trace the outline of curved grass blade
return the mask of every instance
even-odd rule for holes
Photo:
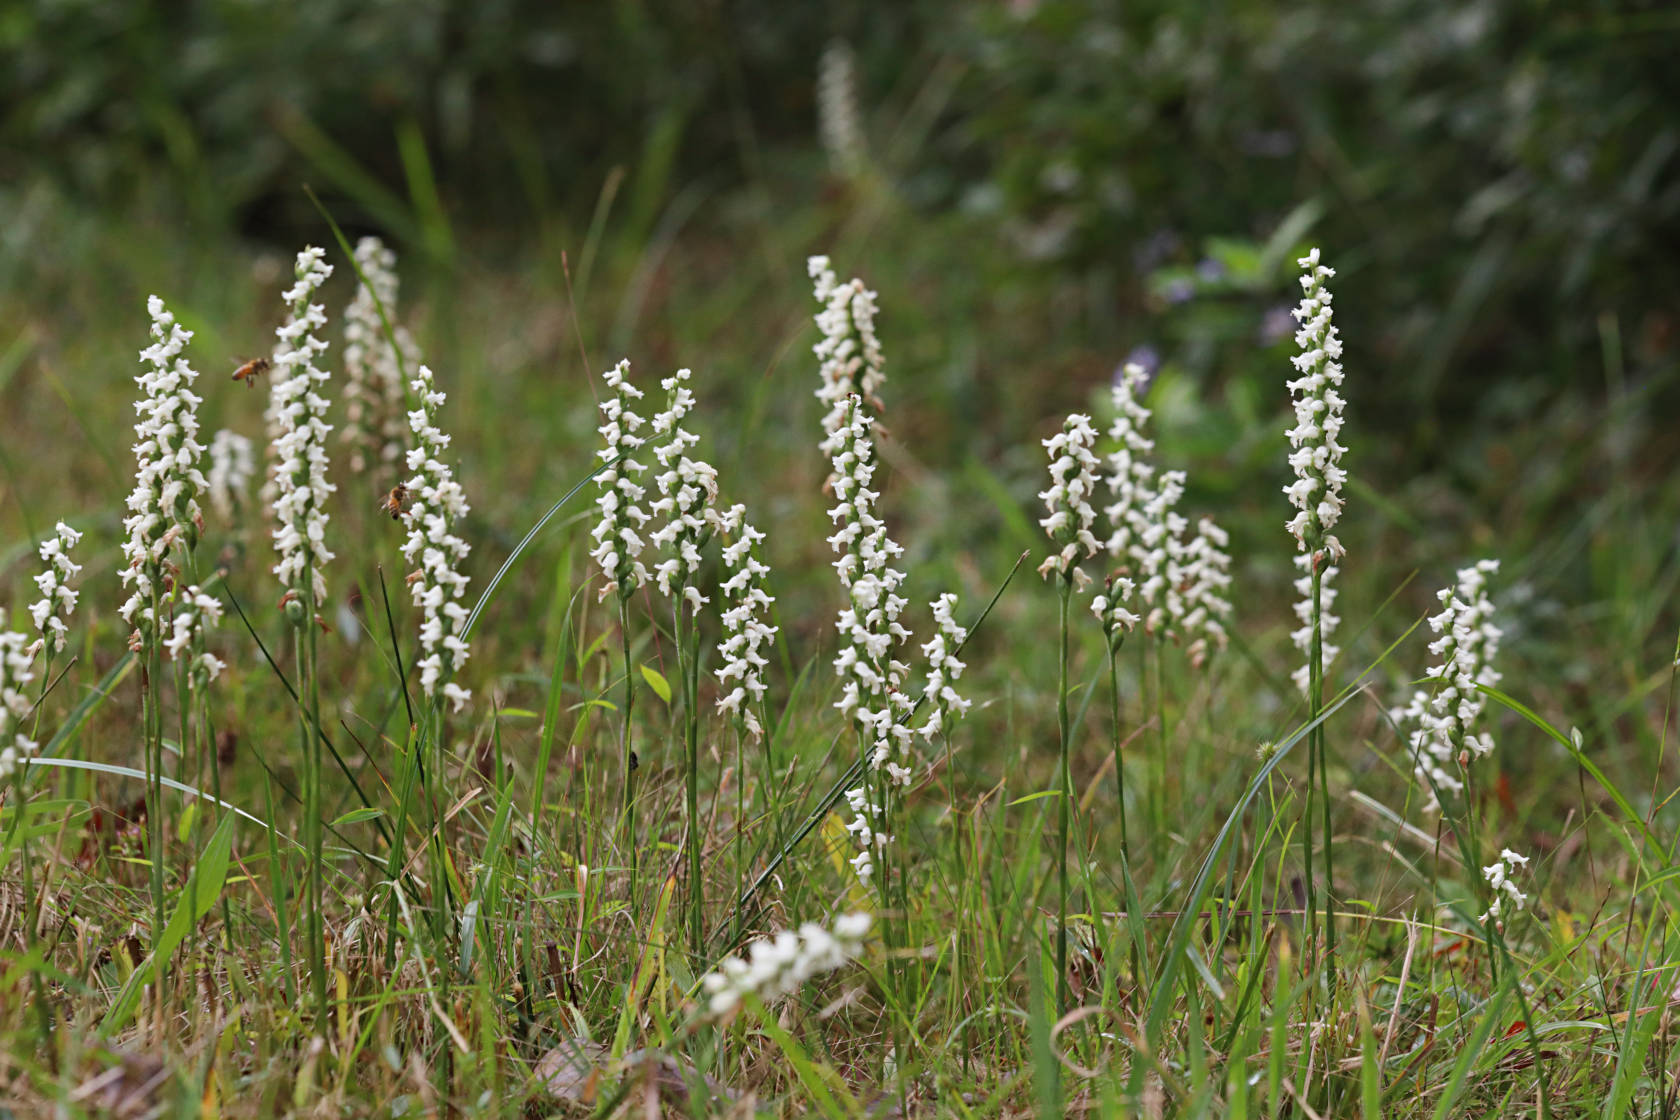
[[[566,492],[532,527],[515,547],[495,574],[488,582],[469,615],[462,632],[462,640],[469,639],[482,613],[493,599],[504,579],[541,531],[578,492],[602,471],[616,464],[620,457],[616,457],[597,467]]]

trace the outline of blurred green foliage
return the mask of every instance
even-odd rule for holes
[[[1156,308],[1174,308],[1180,355],[1210,365],[1218,342],[1276,339],[1278,289],[1254,283],[1260,262],[1220,234],[1263,242],[1292,216],[1300,217],[1359,299],[1339,304],[1351,368],[1392,371],[1379,381],[1354,372],[1349,383],[1373,415],[1429,420],[1466,411],[1525,412],[1586,379],[1600,383],[1601,313],[1611,313],[1641,370],[1672,381],[1680,268],[1670,247],[1680,233],[1680,76],[1671,62],[1680,43],[1680,13],[1668,4],[1405,0],[1274,5],[1227,0],[1122,3],[1117,0],[1048,0],[985,6],[962,46],[973,68],[959,130],[988,173],[961,188],[970,205],[1000,213],[1028,254],[1113,280]]]
[[[967,275],[944,274],[943,287],[967,306],[1036,284],[1027,299],[1054,305],[1060,345],[1113,363],[1139,342],[1202,386],[1274,374],[1299,244],[1320,243],[1354,298],[1340,304],[1355,402],[1418,452],[1440,451],[1465,423],[1523,419],[1623,375],[1655,404],[1673,404],[1680,265],[1667,245],[1680,242],[1680,76],[1670,62],[1680,41],[1680,13],[1661,3],[1387,0],[1277,5],[1246,0],[927,0],[806,5],[767,0],[548,4],[537,0],[321,0],[303,5],[234,0],[35,0],[0,8],[0,205],[19,211],[25,185],[41,183],[108,215],[163,198],[203,232],[226,228],[287,248],[317,221],[298,183],[317,185],[349,226],[371,226],[445,264],[463,225],[517,244],[532,230],[561,224],[575,264],[592,216],[612,210],[614,239],[628,247],[661,238],[657,223],[692,188],[682,220],[731,237],[744,203],[766,227],[781,219],[771,200],[813,195],[817,57],[836,36],[855,48],[861,106],[896,205],[938,220],[954,251],[931,254],[946,265],[976,236],[989,242]]]

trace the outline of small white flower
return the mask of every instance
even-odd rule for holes
[[[717,649],[725,664],[714,673],[722,694],[716,703],[719,712],[733,715],[753,739],[762,739],[763,729],[754,707],[762,704],[765,690],[764,671],[769,667],[765,653],[779,628],[768,625],[764,618],[774,600],[762,587],[771,569],[759,558],[757,547],[765,537],[745,519],[745,506],[736,504],[719,516],[719,530],[728,540],[722,551],[724,565],[730,573],[719,588],[729,606],[721,614],[726,637]]]
[[[23,633],[8,631],[0,633],[0,782],[4,782],[38,753],[38,745],[24,733],[33,707],[28,687],[34,678],[31,669],[32,658],[28,652],[28,639]]]
[[[1117,650],[1127,634],[1139,623],[1140,617],[1125,606],[1135,592],[1134,580],[1120,576],[1110,577],[1104,592],[1095,596],[1091,604],[1092,612],[1102,625],[1111,649]]]
[[[956,651],[967,641],[968,631],[957,622],[954,616],[959,597],[953,593],[944,593],[929,605],[937,631],[921,648],[927,663],[927,678],[923,688],[923,700],[932,708],[919,732],[930,742],[943,732],[952,717],[960,719],[970,710],[971,702],[956,691],[954,684],[967,666],[956,655]]]
[[[875,331],[876,293],[866,288],[859,278],[840,284],[827,256],[814,256],[808,259],[808,272],[814,283],[814,296],[823,307],[814,318],[822,336],[812,350],[819,360],[821,384],[815,394],[825,407],[822,423],[825,437],[819,448],[830,459],[850,437],[846,433],[850,397],[859,396],[864,406],[878,413],[884,408],[878,393],[884,381],[884,355]]]
[[[197,684],[201,687],[216,679],[226,664],[206,649],[207,630],[219,625],[224,614],[220,600],[206,593],[197,584],[186,588],[178,597],[171,635],[164,643],[166,654],[171,660],[188,662],[189,670]]]
[[[224,522],[231,522],[246,502],[251,479],[255,472],[254,448],[250,438],[229,429],[222,429],[215,433],[209,448],[208,496],[213,509]]]
[[[304,608],[303,621],[326,599],[324,567],[335,555],[326,547],[327,499],[337,488],[327,481],[327,436],[332,427],[324,421],[330,404],[323,394],[331,375],[316,364],[329,345],[318,333],[327,323],[324,306],[310,301],[332,272],[320,248],[308,247],[297,255],[294,285],[283,294],[289,309],[288,321],[276,331],[279,344],[271,399],[277,436],[271,452],[276,463],[274,511],[277,524],[274,539],[279,559],[272,572]]]
[[[633,410],[633,403],[644,395],[628,381],[629,362],[623,359],[603,376],[613,395],[599,403],[603,421],[597,430],[603,438],[603,448],[596,453],[607,466],[595,477],[599,492],[596,503],[601,515],[591,535],[596,543],[590,554],[606,577],[598,593],[599,600],[616,591],[621,598],[627,598],[639,587],[646,583],[650,575],[640,557],[646,545],[641,534],[650,517],[640,506],[646,488],[635,480],[646,471],[646,467],[631,456],[646,440],[635,434],[646,422]]]
[[[863,170],[866,160],[856,86],[855,59],[851,48],[844,41],[836,39],[829,42],[821,55],[816,91],[820,138],[834,172],[846,179],[856,179]]]
[[[1094,495],[1099,464],[1093,451],[1096,435],[1089,416],[1075,413],[1068,416],[1061,431],[1042,441],[1050,460],[1051,486],[1037,495],[1044,501],[1048,515],[1039,521],[1057,549],[1038,568],[1041,575],[1054,571],[1082,586],[1089,578],[1079,566],[1081,561],[1096,554],[1100,546],[1092,533],[1096,516],[1090,501]]]
[[[701,549],[716,524],[717,472],[709,463],[689,458],[687,452],[699,443],[699,437],[687,431],[681,424],[694,405],[694,395],[687,385],[692,373],[686,367],[661,383],[669,395],[667,409],[654,417],[651,430],[660,440],[653,451],[661,469],[654,481],[661,496],[649,506],[649,513],[666,519],[648,540],[668,555],[653,568],[662,595],[681,597],[695,613],[708,601],[696,584],[702,561]]]
[[[42,598],[29,606],[32,621],[41,635],[39,643],[49,661],[62,649],[67,631],[67,621],[77,604],[79,592],[68,584],[81,571],[81,567],[70,559],[69,552],[80,541],[82,534],[60,520],[55,527],[55,535],[42,542],[38,550],[45,569],[34,578]]]
[[[419,363],[418,349],[406,330],[396,322],[399,281],[395,268],[396,256],[379,238],[368,236],[359,240],[353,256],[363,278],[345,314],[345,346],[344,357],[346,420],[342,437],[349,450],[349,469],[356,474],[372,474],[379,490],[397,478],[407,454],[409,429],[406,420],[406,400],[402,369],[415,370]],[[380,316],[382,307],[398,346],[393,351]]]
[[[1492,623],[1493,605],[1486,592],[1487,578],[1498,571],[1498,561],[1486,559],[1458,571],[1454,587],[1443,589],[1437,595],[1443,609],[1428,620],[1431,631],[1439,636],[1428,647],[1436,662],[1425,672],[1434,687],[1415,690],[1408,705],[1393,709],[1391,715],[1400,727],[1410,727],[1408,742],[1419,784],[1432,790],[1428,811],[1439,811],[1439,792],[1461,793],[1464,787],[1458,773],[1462,766],[1491,752],[1494,745],[1489,734],[1472,731],[1487,702],[1478,687],[1495,687],[1502,678],[1492,664],[1503,632]]]
[[[190,547],[196,541],[202,519],[197,499],[208,485],[198,466],[205,450],[198,440],[197,408],[202,399],[190,390],[198,376],[182,354],[193,333],[182,328],[157,295],[147,300],[154,343],[139,355],[148,368],[135,379],[143,394],[136,404],[136,483],[126,503],[123,584],[134,589],[119,613],[143,635],[153,634],[152,595],[163,590],[162,564],[171,545],[179,537]]]
[[[745,959],[731,956],[722,961],[717,969],[702,978],[701,988],[707,996],[707,1014],[720,1018],[732,1013],[749,993],[767,1004],[792,993],[812,979],[841,968],[860,953],[872,922],[869,914],[860,912],[838,918],[830,931],[814,923],[805,923],[797,932],[785,930],[749,943]]]
[[[1479,917],[1482,921],[1503,919],[1506,903],[1519,912],[1526,908],[1527,897],[1516,885],[1512,878],[1521,867],[1525,867],[1529,861],[1527,857],[1507,848],[1501,851],[1499,859],[1493,864],[1482,868],[1483,876],[1492,891],[1494,896],[1487,910]]]
[[[419,407],[407,415],[413,439],[407,457],[409,503],[400,514],[408,534],[402,549],[406,562],[416,566],[409,583],[413,603],[422,610],[420,675],[423,694],[432,699],[441,691],[456,712],[462,709],[471,695],[453,679],[470,654],[462,635],[468,615],[464,601],[468,580],[460,569],[471,549],[455,530],[469,510],[464,490],[443,457],[451,440],[437,425],[437,413],[447,396],[436,388],[433,372],[422,364],[410,386]]]

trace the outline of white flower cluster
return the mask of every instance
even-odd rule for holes
[[[255,472],[253,441],[240,433],[223,428],[215,433],[209,448],[208,496],[213,509],[224,522],[231,522],[246,500],[250,482]]]
[[[1112,448],[1107,457],[1107,482],[1112,501],[1103,511],[1111,532],[1105,544],[1111,556],[1124,560],[1135,579],[1142,619],[1120,606],[1120,597],[1098,597],[1103,606],[1092,605],[1114,643],[1139,620],[1150,634],[1177,638],[1181,630],[1194,635],[1188,651],[1193,665],[1200,667],[1212,649],[1223,649],[1227,643],[1226,627],[1232,608],[1225,594],[1231,584],[1227,534],[1206,516],[1199,520],[1195,536],[1187,540],[1188,520],[1176,510],[1188,481],[1184,471],[1167,471],[1157,476],[1149,456],[1155,445],[1144,433],[1151,414],[1139,401],[1150,375],[1136,363],[1126,365],[1111,392],[1116,415],[1108,433]],[[1133,584],[1127,581],[1125,597],[1132,595]]]
[[[745,519],[745,505],[736,504],[719,516],[719,529],[730,541],[722,550],[723,561],[730,574],[719,589],[731,605],[721,614],[726,637],[717,650],[726,663],[714,674],[721,688],[730,689],[716,702],[719,712],[734,715],[754,740],[762,738],[763,728],[753,706],[762,703],[765,690],[763,674],[769,663],[763,653],[778,630],[763,620],[774,600],[762,586],[771,569],[757,556],[757,548],[765,536]]]
[[[884,409],[878,393],[885,379],[883,353],[875,331],[876,293],[866,288],[859,278],[840,284],[827,256],[809,257],[807,270],[814,283],[814,296],[823,307],[814,318],[822,336],[812,351],[819,360],[821,385],[815,393],[826,409],[822,422],[825,437],[819,448],[831,460],[850,438],[847,430],[851,396],[858,396],[870,410]]]
[[[820,138],[833,170],[844,178],[854,179],[862,172],[865,162],[865,151],[857,96],[855,58],[849,44],[837,39],[827,43],[820,59],[816,93]]]
[[[640,557],[645,545],[638,532],[650,518],[639,506],[646,489],[634,480],[647,469],[630,456],[646,441],[635,434],[645,421],[633,409],[632,402],[644,396],[628,379],[629,362],[623,359],[603,376],[613,395],[599,403],[604,422],[597,428],[605,443],[597,454],[608,466],[595,477],[599,492],[596,504],[602,515],[592,533],[596,544],[591,553],[606,578],[598,593],[598,601],[615,591],[625,599],[648,580],[648,573]]]
[[[67,627],[66,622],[77,604],[79,592],[69,586],[69,581],[81,571],[81,567],[70,559],[69,552],[80,541],[82,534],[60,520],[55,527],[55,535],[42,542],[38,551],[45,569],[34,577],[42,598],[29,607],[32,620],[41,636],[37,643],[49,661],[63,648]]]
[[[167,654],[171,660],[187,660],[195,682],[201,687],[218,678],[226,663],[206,649],[207,630],[220,624],[224,610],[219,599],[206,593],[197,584],[185,588],[174,616],[172,634],[164,643]]]
[[[0,632],[0,781],[6,780],[38,753],[38,745],[22,730],[34,706],[26,691],[33,678],[31,668],[32,658],[27,650],[28,637],[18,632]]]
[[[1458,571],[1455,586],[1437,592],[1443,609],[1428,620],[1431,630],[1439,636],[1428,647],[1436,662],[1424,675],[1435,684],[1432,690],[1415,690],[1407,706],[1394,708],[1391,715],[1399,725],[1413,727],[1408,737],[1418,781],[1433,792],[1428,809],[1437,812],[1440,792],[1461,793],[1465,785],[1455,771],[1493,750],[1492,736],[1471,731],[1487,703],[1478,686],[1495,687],[1502,676],[1492,665],[1503,632],[1492,623],[1493,605],[1486,591],[1488,577],[1498,572],[1498,561],[1487,559]]]
[[[686,367],[661,383],[669,395],[667,408],[653,417],[652,432],[663,439],[653,451],[661,469],[654,481],[661,496],[648,507],[651,514],[665,517],[665,522],[649,536],[650,543],[670,554],[653,568],[661,593],[669,597],[680,595],[696,613],[708,601],[695,584],[702,562],[700,547],[716,525],[717,472],[709,463],[689,458],[687,451],[698,444],[699,437],[683,428],[682,421],[694,407],[694,396],[687,384],[693,374]]]
[[[794,992],[810,980],[844,966],[860,952],[872,922],[870,914],[860,912],[840,917],[829,931],[814,923],[803,924],[798,931],[784,930],[772,937],[757,939],[748,946],[745,961],[739,957],[727,957],[716,970],[704,976],[700,985],[709,997],[706,1011],[713,1017],[726,1017],[750,994],[767,1003]]]
[[[1038,522],[1058,549],[1039,566],[1041,576],[1054,571],[1081,587],[1090,579],[1079,566],[1082,560],[1095,555],[1100,547],[1092,531],[1097,516],[1091,504],[1100,465],[1093,451],[1096,435],[1089,416],[1077,413],[1067,416],[1061,431],[1042,441],[1050,460],[1051,486],[1037,495],[1046,503],[1047,515]]]
[[[1113,576],[1108,580],[1105,591],[1095,596],[1091,604],[1091,611],[1100,622],[1108,639],[1110,650],[1118,650],[1125,637],[1140,621],[1140,617],[1125,606],[1135,591],[1135,581],[1122,576]]]
[[[1504,906],[1507,902],[1518,912],[1526,907],[1527,897],[1516,885],[1512,878],[1521,867],[1525,867],[1530,860],[1526,857],[1508,848],[1502,850],[1498,861],[1482,868],[1483,875],[1495,897],[1479,920],[1486,921],[1491,918],[1497,921],[1502,919]]]
[[[1106,456],[1108,489],[1113,500],[1103,511],[1112,532],[1105,544],[1112,557],[1129,557],[1143,528],[1143,513],[1152,493],[1153,466],[1149,458],[1155,443],[1144,434],[1151,412],[1139,400],[1149,381],[1149,373],[1140,365],[1132,363],[1125,366],[1111,393],[1115,415],[1108,434],[1114,448]]]
[[[1288,460],[1297,480],[1283,489],[1297,512],[1286,525],[1302,550],[1296,565],[1304,572],[1294,585],[1303,598],[1295,607],[1303,626],[1294,633],[1295,644],[1310,659],[1314,615],[1318,616],[1321,646],[1320,669],[1340,652],[1328,639],[1339,619],[1330,612],[1336,594],[1331,584],[1339,571],[1333,564],[1345,551],[1332,530],[1344,509],[1341,489],[1347,474],[1339,463],[1346,449],[1339,443],[1344,403],[1338,391],[1343,382],[1340,341],[1333,322],[1332,295],[1324,284],[1335,272],[1321,263],[1317,248],[1297,262],[1304,271],[1300,281],[1305,295],[1293,313],[1299,325],[1294,341],[1301,352],[1291,359],[1299,377],[1286,383],[1294,399],[1295,425],[1287,434],[1292,449]],[[1313,667],[1309,664],[1294,671],[1294,681],[1304,692],[1308,689]],[[1316,566],[1320,573],[1320,601],[1312,601],[1312,574]]]
[[[1344,383],[1340,361],[1342,346],[1333,322],[1332,294],[1324,285],[1335,271],[1319,263],[1319,252],[1316,248],[1298,261],[1305,273],[1300,279],[1305,295],[1293,313],[1299,324],[1294,340],[1301,352],[1291,359],[1300,377],[1287,383],[1294,400],[1295,425],[1287,434],[1292,450],[1288,460],[1297,480],[1284,490],[1298,513],[1286,525],[1305,552],[1329,551],[1332,559],[1341,557],[1343,549],[1331,530],[1339,520],[1343,506],[1341,491],[1347,473],[1338,465],[1346,449],[1339,443],[1344,403],[1337,390]]]
[[[1201,667],[1211,650],[1223,650],[1228,644],[1227,623],[1233,606],[1225,596],[1231,584],[1228,534],[1207,515],[1198,520],[1196,535],[1177,552],[1174,562],[1169,565],[1171,584],[1168,594],[1168,610],[1183,629],[1196,635],[1189,646],[1188,654],[1193,666]]]
[[[329,517],[325,503],[336,487],[327,481],[328,401],[322,394],[330,375],[315,364],[329,344],[317,334],[327,323],[324,306],[310,301],[332,271],[319,247],[306,247],[296,257],[295,284],[282,295],[289,308],[288,321],[276,331],[279,344],[275,365],[273,395],[277,437],[272,453],[276,463],[274,513],[278,524],[273,538],[279,559],[272,570],[301,608],[294,622],[307,623],[310,612],[325,600],[326,590],[323,566],[335,557],[324,542]]]
[[[833,665],[843,689],[835,708],[852,717],[864,737],[870,769],[886,771],[892,785],[908,786],[913,771],[897,759],[911,754],[912,731],[898,718],[913,707],[903,688],[909,667],[893,656],[895,646],[911,637],[899,619],[907,601],[899,592],[905,575],[891,564],[904,553],[873,509],[880,494],[870,489],[874,471],[872,425],[859,397],[852,396],[844,432],[847,438],[832,454],[832,487],[836,503],[829,513],[838,529],[827,541],[841,555],[834,565],[850,604],[839,612],[837,626],[843,643]],[[846,792],[854,816],[848,826],[862,849],[852,862],[861,880],[868,881],[874,872],[874,854],[891,842],[891,837],[870,824],[872,812],[880,823],[887,817],[885,805],[871,806],[868,783]]]
[[[403,369],[418,366],[418,351],[406,330],[396,323],[398,287],[395,253],[374,236],[360,238],[353,255],[363,280],[345,313],[345,349],[344,353],[346,420],[342,438],[350,450],[349,468],[357,474],[371,473],[395,479],[408,448]],[[380,313],[381,306],[392,327],[398,348],[394,351],[386,335]]]
[[[924,701],[933,707],[919,732],[930,742],[943,732],[950,717],[964,718],[972,703],[955,691],[954,684],[967,666],[955,654],[968,638],[968,630],[956,621],[954,614],[959,598],[955,593],[944,593],[929,605],[937,631],[921,648],[927,660],[927,679],[923,691]]]
[[[418,663],[423,693],[431,699],[439,690],[457,712],[466,705],[471,693],[454,682],[454,675],[468,659],[468,647],[462,635],[468,615],[463,602],[469,579],[459,570],[471,548],[454,530],[470,510],[462,487],[442,457],[451,440],[437,425],[436,416],[447,395],[436,389],[432,371],[422,364],[410,386],[420,406],[407,415],[414,442],[407,453],[409,503],[401,515],[408,534],[402,549],[406,563],[418,565],[409,578],[412,600],[424,613],[420,635],[423,656]]]
[[[150,599],[164,589],[162,568],[167,551],[179,536],[194,544],[202,521],[197,498],[207,485],[198,465],[205,451],[197,439],[199,397],[190,390],[198,375],[182,355],[193,333],[182,328],[156,295],[147,299],[154,343],[139,354],[149,368],[135,379],[144,394],[136,403],[136,483],[126,502],[123,584],[135,588],[120,610],[122,618],[148,634],[155,624]]]
[[[1135,564],[1146,633],[1175,637],[1173,627],[1184,604],[1173,596],[1175,569],[1183,548],[1183,537],[1189,523],[1176,509],[1184,493],[1187,476],[1183,470],[1161,472],[1154,488],[1143,492],[1144,504],[1134,523],[1134,539],[1129,553]]]

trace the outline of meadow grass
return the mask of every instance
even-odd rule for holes
[[[144,293],[158,288],[187,327],[209,424],[259,435],[260,394],[222,375],[277,322],[282,276],[227,245],[159,267],[166,230],[143,230],[65,304],[50,284],[6,318],[4,391],[80,438],[8,427],[3,484],[11,628],[27,631],[36,544],[59,517],[83,531],[79,603],[43,701],[28,708],[41,753],[5,799],[0,1023],[6,1105],[21,1115],[578,1115],[661,1105],[683,1114],[1257,1116],[1674,1115],[1669,996],[1675,991],[1680,816],[1671,808],[1676,496],[1620,450],[1641,422],[1637,397],[1613,394],[1598,414],[1559,413],[1546,431],[1490,433],[1448,471],[1393,478],[1350,405],[1337,655],[1318,699],[1294,687],[1293,545],[1286,532],[1287,355],[1264,390],[1253,432],[1269,466],[1249,476],[1237,449],[1198,453],[1195,419],[1249,407],[1215,392],[1189,402],[1169,370],[1152,390],[1157,465],[1189,473],[1187,505],[1231,530],[1230,642],[1195,664],[1186,641],[1136,634],[1117,650],[1087,606],[1117,560],[1098,555],[1082,598],[1030,572],[1053,547],[1035,522],[1045,439],[1074,411],[1109,421],[1108,361],[1050,348],[1030,386],[982,385],[1043,344],[1055,291],[975,292],[957,251],[884,202],[745,228],[763,249],[743,262],[706,239],[618,245],[608,201],[580,262],[539,245],[515,269],[460,262],[413,277],[384,331],[406,322],[445,393],[448,460],[473,504],[454,529],[468,542],[463,711],[427,700],[402,527],[375,509],[386,487],[336,470],[325,629],[287,621],[261,503],[205,522],[197,578],[227,609],[207,644],[229,667],[183,707],[172,687],[143,722],[142,668],[116,615],[134,352],[145,342]],[[910,780],[888,791],[840,697],[831,521],[810,297],[795,243],[823,249],[881,293],[878,333],[886,354],[871,485],[897,541],[909,604],[957,592],[966,714],[902,755]],[[598,407],[620,349],[649,377],[692,366],[693,414],[725,505],[739,500],[762,533],[770,608],[761,739],[718,710],[720,534],[707,545],[695,585],[712,600],[693,629],[650,581],[602,597],[590,532],[602,468]],[[1435,814],[1392,713],[1426,673],[1434,588],[1489,554],[1503,561],[1491,590],[1506,637],[1479,726],[1496,741],[1457,813]],[[754,938],[874,915],[861,943],[800,956],[795,986]],[[331,346],[317,364],[335,371],[355,268],[323,222]],[[1518,880],[1528,904],[1490,923],[1482,864],[1504,846],[1531,856]],[[859,882],[845,794],[862,782],[873,828],[891,833],[872,883]],[[766,990],[717,1003],[705,977],[733,953],[761,966]],[[906,686],[915,692],[930,613],[907,605]],[[305,631],[318,652],[300,675],[290,657]]]

